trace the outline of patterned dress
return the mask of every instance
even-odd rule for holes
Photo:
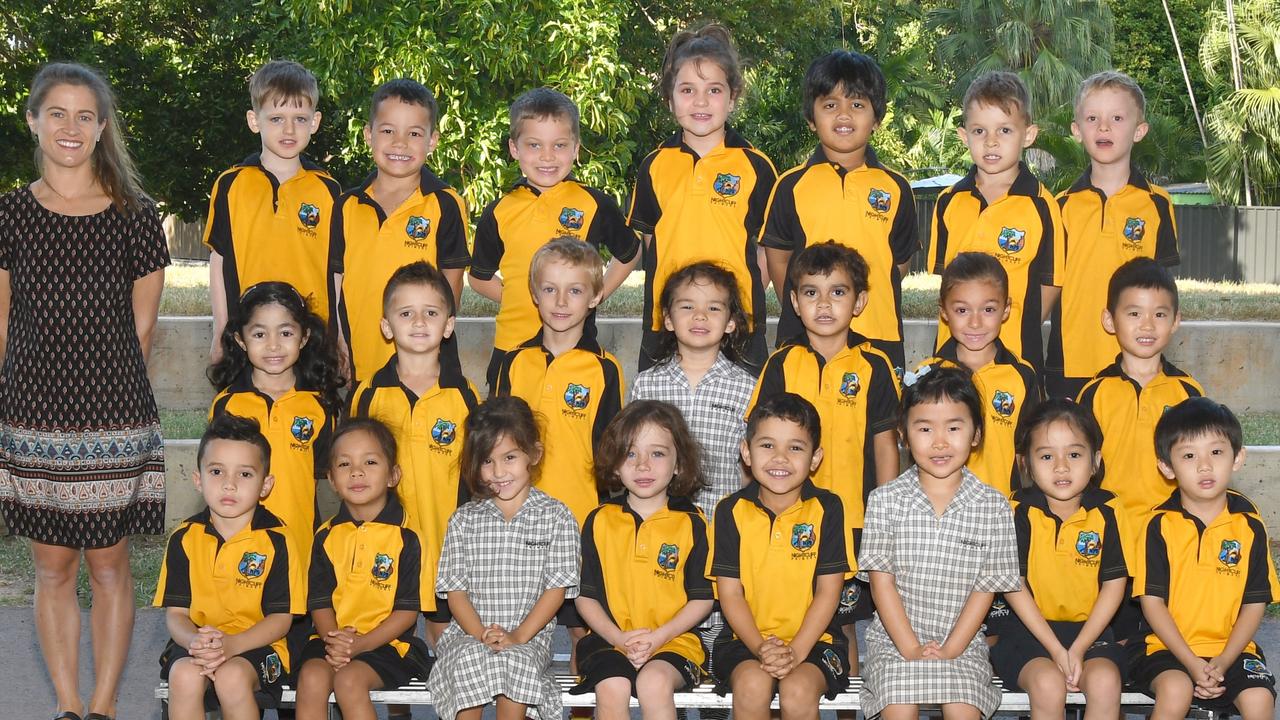
[[[535,488],[509,522],[491,499],[475,500],[460,507],[449,520],[434,590],[441,599],[451,591],[465,591],[485,627],[495,622],[509,632],[519,627],[547,588],[566,588],[566,600],[578,596],[579,538],[577,521],[566,506]],[[487,704],[499,695],[529,706],[533,716],[545,720],[559,720],[562,710],[561,695],[551,673],[551,643],[555,622],[554,617],[528,642],[496,653],[469,635],[453,620],[446,629],[437,646],[438,661],[428,680],[438,717],[452,720],[460,710]]]
[[[945,642],[971,592],[1013,592],[1021,587],[1016,537],[1010,505],[1000,492],[980,481],[965,467],[959,489],[941,517],[936,516],[932,505],[921,487],[917,467],[913,466],[891,483],[871,491],[858,560],[858,578],[869,582],[869,571],[892,573],[911,625],[920,642]],[[993,685],[984,634],[980,630],[959,657],[952,660],[906,661],[876,615],[866,634],[866,659],[863,666],[862,710],[869,719],[891,704],[967,703],[978,708],[984,717],[990,717],[999,705],[1001,694]]]
[[[42,543],[82,548],[108,547],[130,534],[160,534],[163,530],[165,502],[163,447],[157,411],[136,332],[132,307],[133,282],[169,264],[166,241],[154,206],[126,216],[112,208],[87,216],[63,216],[42,207],[27,187],[0,196],[0,268],[10,273],[11,301],[6,352],[0,372],[0,508],[10,532]]]

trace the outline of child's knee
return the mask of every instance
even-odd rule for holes
[[[1189,707],[1193,698],[1194,686],[1189,675],[1179,670],[1166,670],[1158,675],[1151,682],[1151,689],[1156,701],[1156,705],[1163,708]]]
[[[678,682],[678,674],[668,665],[662,661],[655,663],[650,663],[640,670],[636,680],[636,695],[643,706],[652,702],[671,702]]]
[[[258,684],[258,677],[252,665],[242,657],[235,657],[228,660],[214,672],[213,679],[214,688],[220,703],[227,704],[242,702],[248,699],[252,699]]]
[[[1253,687],[1242,690],[1234,699],[1234,703],[1243,720],[1252,720],[1273,717],[1275,706],[1275,698],[1267,688],[1259,687]]]
[[[795,710],[810,707],[816,708],[825,688],[825,679],[815,667],[802,665],[793,670],[791,674],[779,681],[778,686],[779,705],[785,710]],[[813,673],[803,672],[807,668],[813,668]]]
[[[363,699],[367,700],[369,691],[374,689],[374,684],[377,680],[376,674],[358,666],[354,663],[350,663],[343,668],[335,672],[332,679],[334,696],[344,702],[354,699]]]
[[[1066,692],[1066,680],[1061,671],[1051,661],[1032,665],[1028,665],[1020,675],[1018,682],[1027,693],[1039,703],[1054,702],[1065,702]]]
[[[1086,693],[1090,702],[1100,701],[1104,702],[1113,701],[1117,702],[1123,689],[1123,685],[1118,667],[1112,661],[1101,659],[1086,661],[1079,683],[1082,691]]]
[[[169,670],[168,679],[169,690],[171,697],[187,697],[198,694],[203,695],[207,688],[208,679],[200,673],[200,668],[191,658],[183,658],[174,662]]]
[[[598,705],[613,707],[624,706],[628,704],[631,696],[631,683],[629,679],[624,677],[611,677],[598,682],[594,689]]]
[[[762,703],[767,704],[771,700],[774,690],[774,678],[763,670],[758,663],[748,661],[739,665],[734,669],[730,684],[735,707],[758,708]]]

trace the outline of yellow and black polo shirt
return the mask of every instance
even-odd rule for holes
[[[1050,510],[1047,497],[1038,487],[1016,490],[1011,499],[1022,575],[1042,614],[1049,621],[1085,622],[1091,613],[1102,584],[1110,580],[1129,577],[1126,554],[1123,512],[1112,493],[1091,487],[1082,494],[1080,508],[1067,519],[1060,519]]]
[[[1125,374],[1118,357],[1081,390],[1078,402],[1093,414],[1100,426],[1104,437],[1102,452],[1105,470],[1102,486],[1120,499],[1135,532],[1140,532],[1155,507],[1169,497],[1176,485],[1158,471],[1154,437],[1156,423],[1167,409],[1190,397],[1201,397],[1204,392],[1200,384],[1164,358],[1160,373],[1144,387]]]
[[[546,439],[537,488],[568,506],[581,526],[590,512],[600,501],[593,470],[594,452],[609,421],[621,410],[624,390],[621,367],[613,355],[601,349],[595,339],[584,336],[575,348],[554,357],[542,344],[542,333],[541,329],[535,336],[507,354],[501,364],[494,395],[520,397],[528,403],[543,424],[540,435]]]
[[[1053,323],[1047,352],[1046,367],[1063,372],[1066,377],[1090,378],[1109,363],[1120,350],[1116,339],[1102,328],[1101,318],[1106,302],[1109,281],[1115,270],[1130,260],[1141,257],[1153,258],[1163,265],[1174,266],[1180,262],[1176,227],[1170,195],[1164,189],[1150,184],[1137,168],[1130,168],[1130,182],[1111,198],[1092,185],[1090,167],[1070,188],[1057,196],[1063,222],[1065,267],[1060,300],[1053,312]]]
[[[753,481],[744,488],[720,501],[714,514],[714,548],[711,574],[716,577],[733,577],[740,581],[755,624],[762,635],[773,635],[789,643],[793,639],[813,601],[818,575],[836,574],[849,578],[856,566],[851,564],[845,544],[843,509],[838,497],[806,481],[802,486],[799,500],[790,508],[776,516],[760,501],[760,485]],[[819,640],[830,643],[839,630],[833,622]]]
[[[880,164],[873,150],[868,149],[864,166],[849,170],[827,158],[820,144],[807,161],[780,175],[770,198],[760,242],[767,247],[791,252],[793,260],[806,246],[832,240],[858,251],[868,263],[870,292],[866,310],[849,323],[852,330],[871,339],[898,342],[902,341],[901,298],[901,277],[896,266],[908,262],[919,249],[914,201],[910,185],[904,177]],[[777,337],[784,340],[804,331],[790,300],[790,283],[778,294],[781,307]]]
[[[1019,174],[1005,196],[989,205],[976,186],[976,166],[960,181],[939,194],[932,221],[932,241],[929,249],[928,264],[932,273],[941,275],[948,262],[961,252],[984,252],[997,258],[1008,272],[1012,310],[999,335],[1009,350],[1037,368],[1042,368],[1041,285],[1058,286],[1063,284],[1064,255],[1062,241],[1062,222],[1057,202],[1023,162]],[[951,336],[947,325],[939,324],[937,348]]]
[[[1041,387],[1035,368],[1015,355],[997,337],[996,344],[996,355],[993,361],[971,373],[972,380],[983,402],[984,416],[984,432],[980,445],[972,452],[966,465],[978,478],[1007,495],[1021,486],[1015,460],[1014,432],[1021,417],[1041,401]],[[957,356],[959,342],[952,337],[944,343],[933,358],[924,361],[921,365],[938,364],[951,367],[963,367]]]
[[[638,237],[628,226],[615,200],[604,192],[569,178],[543,193],[522,178],[512,190],[485,208],[476,227],[474,255],[470,272],[475,279],[488,280],[500,273],[503,282],[502,301],[496,320],[494,348],[505,353],[536,333],[542,324],[530,294],[528,273],[533,254],[550,239],[565,236],[585,241],[597,248],[604,247],[620,262],[630,262],[638,251]],[[593,316],[587,322],[594,324]]]
[[[262,506],[257,506],[249,525],[231,538],[221,538],[213,526],[208,509],[186,519],[169,537],[153,603],[155,607],[188,607],[191,621],[198,627],[207,625],[229,634],[241,633],[253,627],[268,615],[284,613],[301,615],[306,613],[306,575],[295,548],[279,519]],[[288,673],[291,661],[286,640],[282,637],[271,644]]]
[[[387,281],[397,268],[424,259],[442,270],[465,268],[470,264],[467,209],[461,196],[424,166],[418,189],[388,216],[368,192],[376,176],[370,176],[363,185],[342,195],[336,208],[330,268],[333,273],[342,274],[341,295],[336,315],[350,347],[355,381],[366,379],[383,366],[394,352],[394,344],[382,336],[380,325],[383,314],[382,297]]]
[[[598,601],[615,624],[624,631],[658,627],[670,621],[690,600],[713,600],[712,586],[707,576],[709,551],[705,516],[686,498],[671,498],[667,507],[644,519],[628,507],[625,495],[608,500],[589,514],[582,530],[582,562],[580,595]],[[697,664],[703,664],[704,654],[698,635],[686,631],[652,653],[673,652]]]
[[[388,494],[386,506],[372,522],[355,521],[344,504],[317,532],[309,574],[307,610],[333,609],[338,627],[353,627],[359,634],[367,634],[383,623],[393,611],[406,610],[418,613],[423,552],[417,535],[405,525],[405,514],[394,494]],[[407,653],[414,630],[410,628],[400,637],[389,643],[402,658]]]
[[[662,329],[661,307],[656,306],[667,277],[687,265],[706,260],[719,262],[734,272],[738,280],[741,300],[755,329],[765,326],[764,293],[757,256],[757,242],[776,172],[770,160],[730,127],[722,144],[702,158],[682,140],[681,132],[672,136],[641,162],[626,222],[637,231],[654,237],[643,251],[645,312],[651,331]]]
[[[247,375],[215,397],[209,412],[209,420],[224,414],[256,419],[272,450],[270,473],[275,479],[274,487],[262,504],[284,523],[287,532],[300,554],[296,562],[305,574],[315,530],[317,526],[316,482],[327,477],[327,462],[330,443],[336,427],[336,418],[326,411],[317,392],[295,389],[275,400],[254,388]]]
[[[302,169],[293,177],[282,183],[261,165],[260,154],[255,154],[220,175],[213,186],[203,243],[223,258],[223,275],[229,317],[236,313],[242,291],[263,281],[283,281],[289,283],[308,299],[311,309],[325,319],[329,317],[331,298],[329,268],[331,230],[335,203],[342,188],[329,174],[305,157],[301,159]]]
[[[459,481],[460,461],[466,417],[479,405],[478,393],[460,372],[443,363],[437,385],[420,397],[401,383],[398,374],[398,357],[394,356],[370,379],[360,384],[349,398],[351,416],[374,418],[387,426],[396,439],[402,478],[395,490],[406,518],[405,525],[416,533],[423,547],[422,587],[434,589],[437,566],[449,518],[456,509],[469,498],[465,485]],[[421,593],[422,609],[429,612],[437,609],[434,591]]]
[[[1182,637],[1198,657],[1214,657],[1222,652],[1244,604],[1280,602],[1280,585],[1269,549],[1266,530],[1255,505],[1236,490],[1227,490],[1225,510],[1207,526],[1183,508],[1178,490],[1159,506],[1146,525],[1134,574],[1134,596],[1157,596],[1165,601]],[[1153,632],[1145,638],[1147,655],[1167,648]],[[1257,653],[1256,645],[1251,641],[1242,652]]]
[[[797,394],[814,403],[821,420],[823,460],[811,477],[817,487],[834,492],[843,503],[847,546],[851,558],[855,557],[852,530],[862,528],[866,499],[877,485],[873,439],[877,433],[896,429],[900,390],[892,362],[860,334],[849,330],[846,348],[828,362],[810,344],[807,335],[801,334],[773,353],[764,367],[748,407],[747,416],[761,400],[788,392]]]

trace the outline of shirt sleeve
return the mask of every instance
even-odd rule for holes
[[[496,217],[495,209],[501,198],[486,206],[477,222],[474,238],[474,251],[469,272],[474,277],[481,280],[491,280],[498,271],[505,249]]]
[[[1253,516],[1247,516],[1247,522],[1252,532],[1252,544],[1242,603],[1268,603],[1280,601],[1280,582],[1278,582],[1273,558],[1270,552],[1266,529],[1261,520]]]
[[[953,188],[948,188],[938,195],[931,218],[930,241],[927,253],[927,266],[929,273],[941,275],[945,266],[949,233],[945,217],[946,210],[953,196]]]
[[[706,573],[709,551],[706,518],[698,510],[688,514],[691,524],[693,545],[685,562],[684,579],[684,589],[687,600],[713,599],[712,585]]]
[[[318,532],[314,539],[308,575],[307,610],[311,612],[316,610],[333,608],[332,596],[336,589],[336,573],[325,547],[330,534],[330,528],[324,528]]]
[[[436,266],[441,269],[464,269],[472,262],[468,246],[468,225],[467,210],[463,200],[453,189],[445,189],[436,193],[440,207],[440,225],[436,238],[437,251]]]
[[[1118,513],[1112,505],[1105,505],[1100,509],[1104,520],[1104,539],[1101,553],[1099,571],[1099,580],[1103,582],[1114,579],[1129,577],[1129,571],[1125,551],[1125,535],[1117,517]]]
[[[581,568],[579,590],[579,596],[596,600],[604,603],[604,583],[602,566],[595,540],[595,531],[594,524],[601,509],[597,508],[589,513],[584,523],[581,534]]]
[[[153,607],[191,607],[190,563],[182,542],[190,526],[183,524],[169,538],[159,575],[155,594],[153,600]]]
[[[872,365],[867,412],[868,416],[867,420],[873,434],[896,429],[900,401],[896,374],[887,360],[880,355],[873,355],[868,358]]]
[[[1174,266],[1180,264],[1180,254],[1175,214],[1170,199],[1164,195],[1153,193],[1152,200],[1155,205],[1160,222],[1155,247],[1155,258],[1161,265]]]
[[[788,349],[784,347],[770,355],[756,383],[747,405],[743,420],[747,420],[757,404],[772,397],[787,392],[787,387],[784,368]]]
[[[870,582],[870,571],[875,571],[896,574],[894,527],[892,521],[894,514],[894,489],[891,484],[872,490],[868,498],[864,516],[864,525],[860,540],[860,546],[856,562],[858,567],[857,578],[865,582]]]
[[[417,611],[421,609],[420,595],[423,551],[418,536],[413,530],[401,527],[402,546],[398,563],[398,573],[393,610],[406,610]]]
[[[896,213],[890,230],[889,243],[895,265],[900,265],[909,261],[920,249],[918,233],[916,209],[913,192],[908,182],[901,175],[891,174],[898,186],[899,200]]]
[[[754,241],[760,236],[764,223],[764,218],[770,197],[777,179],[777,173],[771,161],[762,153],[757,150],[748,150],[749,157],[756,174],[756,182],[748,201],[747,211],[744,223],[748,238]]]
[[[600,359],[604,382],[604,388],[593,423],[592,436],[593,457],[603,439],[605,430],[614,417],[621,411],[624,397],[623,379],[621,367],[617,360],[611,355],[606,355]]]
[[[1030,506],[1024,503],[1018,503],[1013,506],[1012,512],[1016,536],[1020,577],[1028,577],[1029,567],[1029,557],[1032,534],[1029,516]]]
[[[794,196],[795,188],[799,177],[803,175],[804,170],[796,170],[786,174],[776,182],[768,200],[759,243],[765,247],[793,252],[804,247],[806,243],[805,232],[799,219]]]
[[[1009,592],[1018,590],[1022,587],[1017,550],[1017,539],[1010,507],[1007,501],[1002,496],[993,499],[990,504],[991,510],[987,517],[987,527],[984,535],[989,541],[988,551],[974,586],[974,592]]]
[[[551,544],[543,578],[543,589],[565,588],[565,599],[571,599],[579,595],[579,557],[580,541],[577,522],[567,507],[558,504],[552,514],[552,531]]]
[[[845,575],[851,572],[849,557],[846,544],[846,533],[842,503],[835,495],[828,495],[821,498],[823,514],[815,573],[819,575],[836,574]]]
[[[208,214],[203,235],[203,244],[224,257],[230,254],[232,236],[229,212],[229,190],[239,171],[234,170],[223,173],[215,182],[210,197]]]
[[[596,212],[585,239],[594,246],[607,248],[612,256],[620,262],[626,263],[634,259],[639,249],[639,239],[634,230],[629,227],[615,199],[607,193],[593,188],[587,188],[588,192],[596,202]]]
[[[1041,217],[1042,233],[1038,254],[1033,262],[1033,271],[1038,272],[1040,283],[1046,286],[1061,286],[1065,271],[1065,248],[1063,223],[1059,204],[1042,188],[1042,193],[1033,200]]]
[[[449,591],[470,591],[470,569],[468,565],[465,546],[469,531],[464,515],[466,509],[460,509],[451,516],[447,527],[437,571],[435,593],[440,598],[445,598]]]
[[[636,182],[631,195],[626,221],[629,226],[641,234],[652,234],[662,214],[662,210],[656,195],[651,175],[653,161],[661,149],[652,152],[642,161],[638,170]]]
[[[132,239],[132,279],[137,280],[170,265],[170,257],[166,238],[157,208],[148,201],[145,205],[132,215],[135,235]]]
[[[271,531],[270,536],[274,550],[275,557],[270,560],[270,564],[262,591],[261,608],[263,616],[279,613],[301,614],[305,613],[306,596],[305,581],[301,576],[300,563],[292,562],[294,551],[291,540],[281,531]]]
[[[740,537],[739,530],[734,521],[733,508],[737,497],[731,496],[718,504],[717,511],[714,515],[713,552],[711,567],[711,576],[737,578],[741,577],[740,560]]]
[[[1146,595],[1168,600],[1171,574],[1167,545],[1162,532],[1163,514],[1157,513],[1147,524],[1145,531],[1140,535],[1137,556],[1137,566],[1133,569],[1133,596],[1138,597]]]
[[[343,195],[335,200],[331,220],[330,241],[329,271],[330,275],[344,273],[346,239],[345,234],[345,221],[344,217],[348,196]],[[336,303],[336,297],[332,302]],[[331,297],[335,294],[330,292]]]

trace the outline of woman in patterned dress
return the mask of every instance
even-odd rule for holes
[[[35,155],[41,178],[0,198],[0,470],[0,509],[10,533],[30,538],[36,571],[35,619],[44,659],[56,693],[58,718],[78,720],[86,709],[77,687],[81,620],[75,583],[83,555],[88,567],[93,599],[91,622],[96,677],[85,720],[110,720],[135,618],[127,536],[163,532],[165,498],[163,452],[158,416],[145,365],[155,324],[168,254],[156,207],[142,191],[121,136],[114,98],[106,82],[94,70],[74,64],[45,65],[33,81],[25,118],[38,144]]]

